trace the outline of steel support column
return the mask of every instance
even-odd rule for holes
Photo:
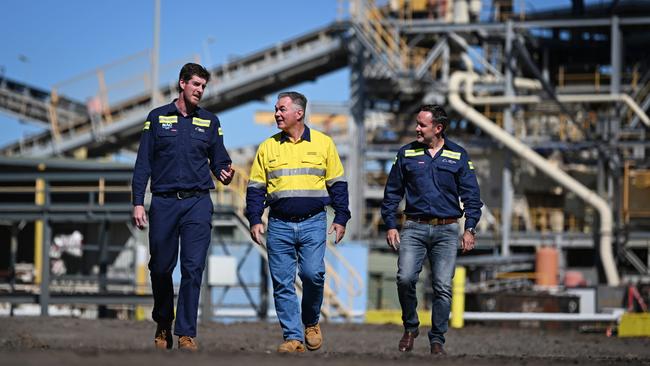
[[[502,228],[502,236],[501,255],[506,256],[510,255],[510,238],[511,226],[513,193],[514,189],[512,183],[512,155],[509,151],[504,149],[504,166],[502,174],[502,208],[501,212]],[[508,97],[514,96],[513,79],[512,71],[516,68],[516,63],[512,51],[513,50],[512,43],[514,39],[513,24],[511,20],[508,20],[507,25],[505,52],[506,56],[505,73],[505,95]],[[513,136],[514,130],[512,119],[512,114],[514,107],[511,103],[504,111],[504,130]]]
[[[348,226],[349,239],[357,240],[361,238],[365,215],[365,204],[363,188],[365,183],[364,170],[364,156],[366,140],[364,123],[365,113],[365,102],[366,98],[365,87],[365,82],[363,72],[365,61],[364,49],[358,40],[353,39],[350,44],[350,113],[352,117],[352,122],[348,124],[348,133],[350,144],[350,153],[348,154],[346,172],[349,185],[349,191],[350,207],[352,218]]]

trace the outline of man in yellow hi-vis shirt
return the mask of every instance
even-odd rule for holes
[[[344,170],[332,139],[324,134],[307,127],[304,122],[307,100],[305,96],[296,92],[279,93],[275,109],[275,120],[281,132],[264,141],[259,147],[251,171],[246,200],[247,204],[246,215],[249,221],[251,238],[261,246],[264,227],[261,217],[266,206],[270,206],[267,243],[269,266],[273,284],[276,313],[283,331],[284,341],[277,350],[282,353],[305,352],[304,340],[308,350],[318,350],[322,344],[322,334],[318,323],[322,303],[325,271],[324,258],[327,234],[336,233],[335,243],[339,243],[345,233],[345,226],[349,218],[347,183],[344,179]],[[303,288],[302,305],[298,301],[294,286],[297,265]],[[336,213],[328,233],[325,205],[331,205]]]

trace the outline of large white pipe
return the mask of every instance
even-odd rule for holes
[[[480,79],[481,82],[496,83],[500,81],[496,78],[491,76],[480,76],[476,74],[468,74],[466,82],[465,98],[471,105],[482,105],[531,104],[540,103],[543,99],[536,95],[516,96],[493,96],[481,97],[473,95],[473,83]],[[628,105],[631,110],[636,114],[646,126],[650,127],[650,119],[640,106],[629,95],[622,93],[617,94],[571,94],[557,95],[558,101],[566,103],[599,102],[622,102]],[[522,78],[515,78],[515,85],[520,88],[533,89],[541,89],[541,83],[535,80]]]
[[[612,253],[612,231],[613,221],[611,209],[605,200],[563,171],[557,168],[533,150],[499,127],[485,116],[464,102],[460,96],[460,89],[461,83],[473,77],[471,73],[457,71],[452,74],[449,83],[449,101],[452,107],[459,113],[472,122],[484,132],[491,136],[519,156],[532,164],[538,169],[556,181],[567,189],[573,192],[597,210],[600,216],[600,254],[608,283],[611,287],[619,285],[619,277]]]

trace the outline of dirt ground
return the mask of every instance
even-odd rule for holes
[[[279,355],[274,352],[281,339],[281,332],[277,322],[224,324],[216,323],[200,325],[198,339],[201,349],[197,354],[176,351],[160,351],[152,350],[154,323],[118,320],[92,320],[68,318],[4,317],[0,319],[0,365],[45,365],[50,364],[94,366],[110,365],[129,366],[155,365],[159,366],[184,364],[188,366],[241,365],[356,365],[471,365],[483,366],[504,365],[650,365],[650,339],[632,339],[610,338],[600,334],[582,334],[576,331],[567,331],[477,326],[469,326],[459,330],[450,330],[447,336],[447,357],[434,357],[430,356],[426,333],[427,329],[422,328],[413,353],[403,354],[397,351],[397,344],[401,334],[401,327],[390,325],[379,326],[355,324],[323,324],[324,345],[321,350],[298,355]]]

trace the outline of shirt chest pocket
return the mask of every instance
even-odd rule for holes
[[[437,166],[437,178],[439,185],[455,193],[457,189],[457,178],[458,172],[460,168],[460,164],[458,163],[453,165],[449,164],[442,164]]]
[[[325,161],[323,157],[319,155],[305,155],[301,160],[302,164],[306,167],[317,168],[324,168],[325,165]]]
[[[420,161],[414,160],[410,160],[405,163],[405,167],[406,173],[408,179],[412,179],[419,182],[427,180],[429,176],[428,173],[428,167],[426,163]]]
[[[205,130],[203,131],[192,130],[190,134],[190,138],[192,145],[192,147],[201,151],[203,151],[208,147],[209,141],[209,136],[207,130],[203,129]]]
[[[156,150],[163,154],[168,153],[176,153],[174,151],[178,137],[178,132],[176,128],[159,128],[156,133]]]
[[[267,175],[267,179],[271,185],[275,185],[271,181],[275,179],[279,178],[284,175],[282,169],[286,168],[289,162],[282,161],[276,157],[269,160],[267,164],[266,175]]]

